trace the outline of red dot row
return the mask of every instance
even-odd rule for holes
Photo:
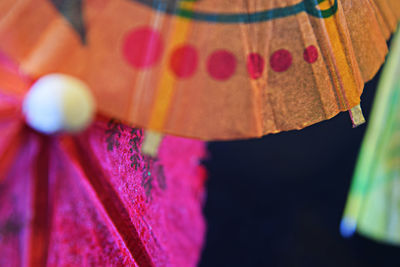
[[[148,27],[142,27],[129,32],[125,39],[123,46],[123,54],[127,61],[134,67],[140,69],[145,69],[152,66],[158,62],[161,58],[164,45],[160,34],[156,31]],[[184,45],[175,49],[170,57],[169,66],[173,73],[179,78],[189,78],[194,74],[197,68],[199,59],[197,50],[192,45]],[[207,59],[207,70],[211,77],[217,80],[227,80],[236,72],[237,60],[233,53],[226,50],[216,50]],[[289,69],[293,61],[291,53],[288,50],[282,49],[273,53],[270,58],[270,67],[276,72],[283,72]],[[257,79],[261,77],[264,70],[265,64],[264,58],[259,53],[250,53],[247,58],[247,69],[249,74],[252,79]],[[312,45],[304,49],[304,60],[309,63],[313,63],[317,61],[318,57],[318,51],[316,47]]]

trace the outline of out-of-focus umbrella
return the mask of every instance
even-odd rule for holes
[[[341,233],[346,236],[352,235],[356,230],[362,234],[377,240],[400,245],[400,145],[400,31],[392,42],[392,51],[382,74],[366,135],[362,145],[341,226]]]
[[[60,134],[45,136],[26,126],[22,114],[21,104],[27,89],[31,87],[31,80],[21,75],[3,56],[0,61],[0,258],[0,266],[14,267],[29,266],[196,266],[202,246],[205,226],[201,213],[205,174],[198,162],[205,154],[204,142],[165,136],[156,158],[145,156],[140,152],[143,137],[142,130],[125,126],[113,120],[109,121],[99,116],[87,130],[76,135]]]
[[[373,77],[383,62],[387,53],[386,40],[396,27],[400,14],[400,2],[396,0],[375,0],[365,1],[343,0],[315,0],[227,1],[203,0],[199,1],[153,0],[3,0],[0,6],[0,48],[20,64],[21,68],[35,78],[51,73],[59,72],[75,76],[86,82],[94,93],[100,112],[127,122],[160,132],[211,140],[256,137],[285,130],[298,129],[332,117],[341,111],[352,110],[353,122],[358,125],[363,119],[358,106],[364,83]]]

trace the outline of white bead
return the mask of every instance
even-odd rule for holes
[[[38,131],[47,134],[51,134],[61,132],[75,133],[84,130],[92,121],[95,109],[95,101],[87,85],[78,79],[68,75],[60,74],[50,74],[39,79],[31,88],[24,99],[23,110],[27,124]]]

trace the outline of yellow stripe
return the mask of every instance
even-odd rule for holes
[[[324,19],[325,24],[333,50],[335,61],[337,68],[338,75],[337,76],[340,80],[338,86],[341,90],[339,93],[340,99],[345,108],[349,109],[358,104],[358,100],[359,96],[358,93],[359,87],[357,82],[355,79],[353,71],[343,43],[341,39],[341,34],[338,28],[337,19],[338,14],[329,18]],[[324,5],[331,5],[330,1],[327,1],[320,4],[320,8],[324,10]]]
[[[156,97],[150,119],[149,124],[149,128],[151,129],[160,131],[163,128],[169,108],[172,97],[173,97],[176,80],[175,76],[168,70],[169,56],[173,49],[185,43],[187,39],[192,21],[189,19],[182,18],[178,17],[174,17],[174,21],[172,27],[174,28],[173,32],[170,37],[170,41],[167,47],[166,52],[166,56],[163,62],[163,72],[160,80],[157,87],[157,92]],[[193,9],[194,3],[187,2],[181,4],[187,9]]]

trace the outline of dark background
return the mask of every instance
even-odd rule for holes
[[[299,131],[285,132],[254,140],[227,142],[215,142],[209,144],[210,158],[206,163],[209,171],[208,194],[205,210],[208,227],[207,239],[200,266],[204,267],[221,266],[305,266],[309,267],[330,266],[380,266],[400,266],[400,248],[380,244],[357,235],[349,239],[342,238],[339,232],[339,226],[361,142],[366,129],[366,125],[353,129],[348,113],[344,112],[334,118]],[[362,107],[367,121],[369,116],[379,75],[366,85],[362,98]]]

